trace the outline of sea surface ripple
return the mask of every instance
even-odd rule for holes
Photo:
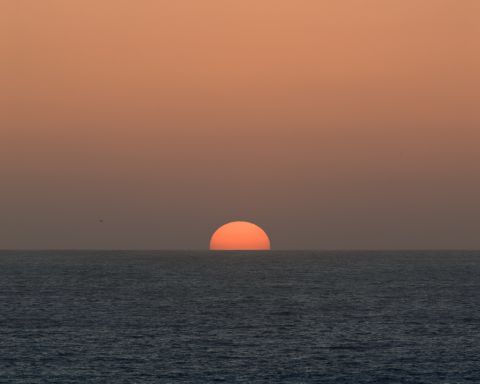
[[[452,251],[367,252],[289,251],[264,252],[106,251],[1,251],[0,256],[0,383],[270,383],[480,383],[480,252]]]

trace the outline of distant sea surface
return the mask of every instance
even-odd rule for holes
[[[326,252],[232,252],[40,251],[34,252],[0,251],[0,383],[291,383],[480,383],[480,252]]]

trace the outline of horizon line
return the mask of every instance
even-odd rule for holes
[[[429,252],[448,251],[453,252],[480,251],[480,248],[285,248],[265,250],[216,250],[192,248],[192,249],[187,248],[183,249],[177,248],[173,249],[169,248],[0,248],[0,252],[19,252],[23,251],[38,252],[58,251],[99,252],[179,252],[259,252],[265,253],[272,252],[352,252],[416,252],[420,251]]]

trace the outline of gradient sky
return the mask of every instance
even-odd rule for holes
[[[220,225],[231,220],[250,220],[264,227],[276,249],[480,248],[480,0],[243,0],[239,1],[207,0],[150,1],[146,0],[0,0],[0,248],[88,248],[207,249],[210,235]]]

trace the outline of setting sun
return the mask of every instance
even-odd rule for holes
[[[258,226],[252,223],[243,221],[234,221],[226,224],[217,229],[210,239],[210,250],[270,250],[270,239],[264,230]]]

